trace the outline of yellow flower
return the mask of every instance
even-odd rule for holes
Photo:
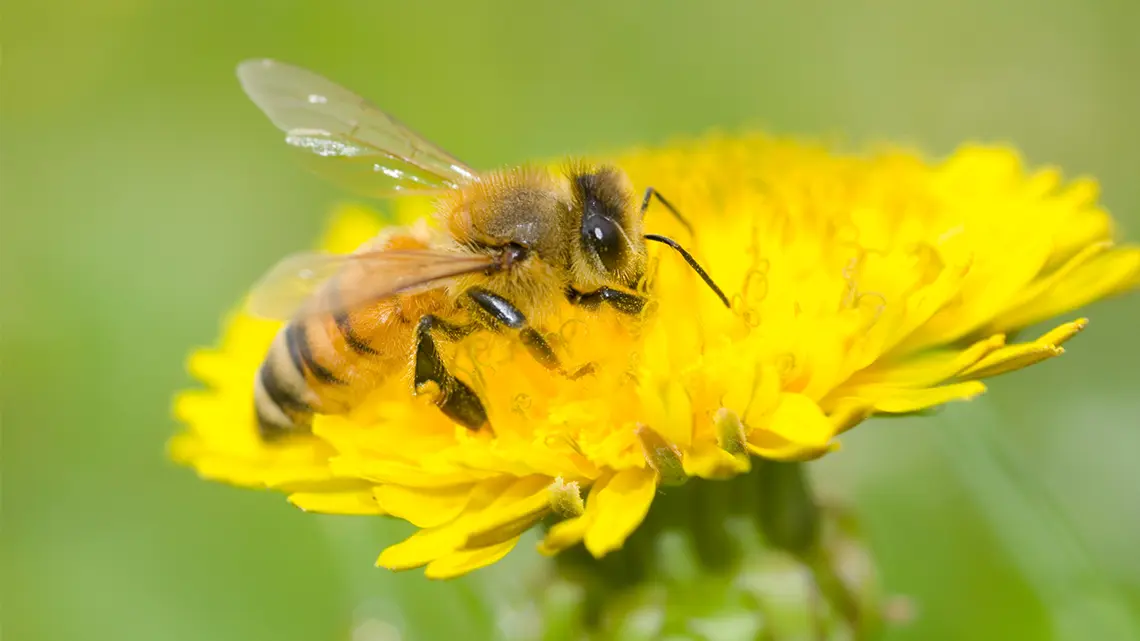
[[[229,321],[219,348],[195,353],[189,367],[208,389],[181,394],[175,410],[188,429],[172,441],[172,455],[212,480],[282,490],[300,508],[320,512],[387,515],[412,522],[420,532],[382,552],[377,564],[394,570],[425,566],[428,577],[448,578],[494,562],[511,550],[522,533],[544,518],[553,522],[539,548],[552,554],[581,542],[596,558],[618,548],[643,520],[660,487],[694,477],[725,479],[750,470],[750,455],[779,460],[814,459],[836,448],[835,436],[873,415],[915,412],[983,393],[982,379],[1054,357],[1086,321],[1073,319],[1029,342],[1009,343],[1007,334],[1140,283],[1140,247],[1114,247],[1112,219],[1097,204],[1093,180],[1064,182],[1055,168],[1026,172],[1011,149],[967,146],[934,165],[905,150],[851,157],[801,143],[752,137],[704,140],[612,158],[640,186],[656,186],[696,227],[692,237],[655,205],[648,211],[647,230],[671,235],[690,248],[733,302],[728,311],[675,254],[652,246],[649,286],[654,303],[634,322],[612,311],[586,312],[559,301],[555,324],[546,327],[567,363],[595,363],[595,374],[572,380],[550,374],[505,337],[479,334],[463,342],[450,354],[453,369],[484,398],[495,433],[472,433],[450,422],[425,398],[412,396],[405,377],[392,377],[349,415],[316,417],[312,434],[269,445],[257,439],[251,381],[279,325],[238,314]],[[369,211],[349,206],[338,213],[322,246],[332,251],[349,252],[381,228]],[[430,213],[430,202],[411,199],[398,203],[398,219],[408,221]]]

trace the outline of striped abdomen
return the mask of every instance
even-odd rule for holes
[[[348,312],[342,305],[347,292],[369,290],[369,284],[387,276],[365,261],[348,266],[318,291],[319,308],[333,311],[325,314],[298,317],[286,325],[275,338],[257,374],[254,384],[254,405],[259,432],[264,440],[272,440],[288,434],[309,431],[314,413],[337,414],[349,411],[384,379],[411,366],[414,352],[415,325],[424,314],[453,314],[455,306],[442,287],[385,297]],[[390,231],[363,244],[361,250],[389,249],[394,250],[427,249],[430,243],[413,233],[393,227]]]
[[[347,411],[366,393],[408,361],[407,351],[411,349],[414,324],[403,317],[398,300],[391,300],[372,309],[351,314],[344,313],[290,322],[276,336],[258,372],[254,385],[254,404],[259,431],[263,439],[272,440],[291,433],[308,431],[314,413],[336,414]]]

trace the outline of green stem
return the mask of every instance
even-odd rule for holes
[[[771,546],[789,553],[806,566],[827,603],[850,625],[855,639],[866,639],[877,625],[873,622],[879,620],[871,608],[865,608],[838,571],[839,564],[830,546],[823,540],[821,510],[811,489],[803,463],[762,460],[757,463],[760,489],[760,503],[758,516],[762,531]]]
[[[798,556],[805,555],[817,546],[820,538],[820,511],[814,499],[801,463],[760,460],[755,465],[759,487],[759,520],[763,534],[772,546]]]
[[[837,571],[838,565],[825,546],[819,545],[805,554],[796,554],[797,558],[809,569],[816,584],[826,601],[851,627],[855,639],[867,639],[869,630],[868,621],[864,619],[864,612],[857,598]]]
[[[647,517],[621,548],[597,560],[579,546],[563,552],[554,559],[561,580],[578,587],[582,600],[573,612],[589,639],[627,638],[627,626],[644,626],[650,621],[664,632],[690,633],[693,625],[745,625],[726,623],[735,615],[758,627],[755,633],[773,639],[796,638],[810,627],[818,638],[830,638],[837,630],[850,639],[869,639],[878,628],[877,595],[860,540],[816,501],[803,464],[754,459],[751,472],[722,482],[694,478],[684,485],[661,488]],[[790,609],[778,602],[769,579],[789,580],[793,559],[813,582],[807,593],[815,608],[805,604]],[[787,585],[780,594],[801,586]]]

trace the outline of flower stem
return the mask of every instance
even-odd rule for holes
[[[817,547],[820,539],[820,511],[813,497],[801,464],[796,462],[782,462],[760,459],[755,465],[760,491],[758,516],[762,531],[770,545],[799,557],[807,556]]]
[[[817,586],[830,606],[836,610],[851,627],[857,639],[867,638],[862,633],[865,627],[862,610],[857,599],[838,572],[835,560],[823,545],[818,545],[805,554],[795,555],[810,571]]]
[[[557,608],[549,614],[551,621],[573,618],[590,641],[657,637],[668,632],[688,636],[703,626],[730,626],[744,635],[732,638],[762,638],[776,640],[802,638],[863,640],[874,637],[878,615],[877,573],[858,532],[833,507],[821,505],[814,495],[802,463],[788,463],[754,459],[751,471],[730,479],[714,481],[696,478],[686,483],[662,488],[645,520],[620,549],[595,559],[581,545],[564,551],[555,557],[552,577],[558,584],[575,586],[580,597],[572,613]],[[652,636],[637,636],[652,627]]]
[[[763,534],[771,546],[791,554],[809,570],[816,585],[830,607],[848,623],[856,640],[868,638],[875,627],[874,608],[864,608],[858,597],[839,573],[839,563],[834,551],[822,535],[822,512],[812,492],[803,463],[761,460],[755,465],[758,476],[760,503],[758,517]]]

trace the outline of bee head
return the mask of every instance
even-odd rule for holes
[[[594,280],[633,286],[644,270],[645,258],[644,244],[641,238],[641,220],[632,209],[632,195],[625,175],[613,167],[602,167],[589,171],[581,171],[570,174],[576,210],[581,213],[579,236],[579,242],[585,265],[593,274],[578,274]]]

